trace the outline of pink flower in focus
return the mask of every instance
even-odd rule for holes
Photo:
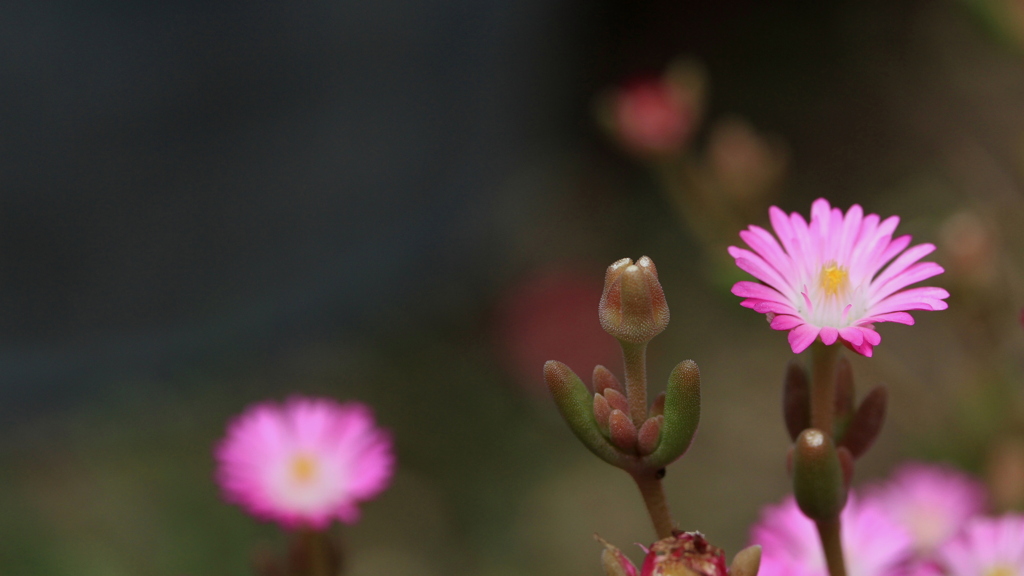
[[[330,399],[296,397],[281,405],[269,402],[253,405],[229,424],[226,436],[214,450],[217,463],[216,477],[226,500],[239,505],[255,516],[280,523],[287,528],[325,529],[335,518],[350,524],[359,519],[357,503],[374,497],[388,485],[395,466],[390,434],[376,427],[369,407],[355,402],[342,404]]]
[[[976,518],[967,524],[959,536],[937,550],[937,558],[947,576],[1024,576],[1024,516],[1017,514],[1009,514],[998,518]]]
[[[738,266],[762,282],[740,281],[733,286],[732,293],[744,298],[742,305],[767,315],[773,329],[789,331],[788,339],[794,353],[800,353],[818,338],[828,346],[839,340],[857,353],[870,357],[882,338],[873,328],[877,322],[896,322],[911,325],[915,322],[907,310],[946,310],[947,290],[935,287],[920,287],[904,290],[907,286],[944,272],[938,264],[918,261],[936,248],[931,244],[921,244],[908,249],[910,236],[891,237],[900,219],[896,215],[882,221],[877,214],[864,215],[860,205],[854,205],[844,214],[824,199],[818,199],[812,205],[810,225],[797,213],[787,214],[775,206],[768,211],[777,238],[759,226],[751,226],[739,235],[753,251],[736,247],[728,247]]]
[[[983,513],[986,507],[986,495],[984,486],[977,480],[953,468],[936,464],[910,463],[900,467],[890,480],[874,488],[870,494],[894,520],[909,532],[918,553],[927,556],[937,549],[957,532],[970,519]]]
[[[815,524],[801,513],[793,497],[789,496],[781,504],[768,506],[762,510],[761,519],[751,530],[751,542],[762,546],[761,566],[757,576],[829,576]],[[879,504],[869,499],[856,499],[852,494],[841,514],[842,530],[841,535],[848,576],[894,576],[900,573],[900,565],[910,556],[912,541],[906,531],[887,516]]]

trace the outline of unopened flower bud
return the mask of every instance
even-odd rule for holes
[[[846,447],[854,458],[859,458],[867,451],[874,442],[881,430],[885,417],[887,405],[888,394],[884,386],[877,386],[867,394],[853,415],[839,443],[842,446]]]
[[[651,468],[658,469],[663,468],[683,455],[689,447],[698,426],[700,417],[700,373],[697,364],[690,359],[678,364],[671,373],[667,384],[660,438],[656,450],[644,460]]]
[[[622,385],[612,372],[602,365],[597,365],[594,369],[592,379],[593,391],[596,393],[603,393],[607,388],[611,388],[617,391],[621,394],[625,391]]]
[[[627,454],[635,452],[637,443],[637,429],[630,418],[623,412],[617,409],[612,411],[609,417],[609,433],[611,441],[621,450]]]
[[[544,377],[561,415],[575,435],[596,455],[610,464],[621,467],[624,463],[622,455],[606,438],[598,424],[594,411],[594,400],[584,384],[568,366],[556,361],[548,361],[544,367]]]
[[[808,428],[799,435],[794,447],[792,465],[794,495],[801,510],[807,517],[817,521],[831,520],[837,517],[845,505],[847,497],[847,492],[843,469],[835,447],[829,436],[814,428]]]
[[[622,342],[634,344],[646,343],[665,329],[669,320],[669,311],[662,288],[658,280],[657,271],[652,260],[645,255],[634,264],[631,259],[625,258],[614,263],[607,270],[604,289],[599,308],[599,315],[602,328]]]
[[[640,455],[645,456],[654,452],[659,444],[664,417],[660,416],[649,417],[639,429],[637,437],[637,449]]]

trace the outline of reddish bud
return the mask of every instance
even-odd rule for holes
[[[649,417],[660,416],[664,414],[665,403],[666,399],[666,395],[663,391],[655,398],[649,410]]]
[[[664,419],[664,417],[659,415],[648,419],[644,423],[639,429],[637,441],[637,449],[640,455],[645,456],[653,453],[656,449],[660,440],[661,430]]]
[[[658,280],[657,271],[652,260],[645,255],[634,264],[631,259],[625,258],[614,263],[607,270],[604,290],[599,307],[600,322],[605,331],[623,342],[635,344],[646,343],[666,328],[669,320],[669,311],[662,288]]]
[[[609,433],[612,443],[625,453],[634,453],[636,449],[638,432],[636,427],[628,416],[622,411],[617,409],[612,411],[609,417]]]
[[[603,393],[607,388],[611,388],[619,392],[624,394],[624,388],[614,374],[605,367],[601,365],[597,365],[594,369],[592,379],[593,391],[596,393]]]
[[[594,399],[593,408],[595,419],[600,429],[606,434],[608,433],[609,425],[609,417],[612,409],[607,400],[602,394],[595,394]]]
[[[620,392],[614,389],[605,389],[604,395],[612,409],[616,409],[628,413],[630,410],[627,398]]]
[[[868,450],[878,436],[885,418],[888,394],[884,387],[878,386],[870,391],[861,403],[849,424],[840,444],[848,449],[854,458],[859,458]]]

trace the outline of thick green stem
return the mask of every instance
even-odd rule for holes
[[[813,358],[811,387],[811,426],[832,438],[834,434],[835,399],[836,393],[836,364],[839,353],[839,345],[827,346],[819,340],[812,343],[812,354]],[[838,514],[835,518],[815,521],[827,563],[830,576],[846,576],[846,572],[841,539],[841,523]]]
[[[839,350],[839,346],[826,346],[819,340],[812,343],[812,355],[813,359],[811,389],[811,426],[832,437],[834,433],[835,389],[835,371]]]
[[[659,539],[671,537],[675,528],[675,524],[671,517],[661,480],[657,472],[645,471],[640,473],[634,473],[633,477],[639,488]]]
[[[846,576],[846,572],[843,551],[841,543],[841,527],[839,517],[829,520],[816,522],[817,528],[825,555],[830,576]]]
[[[624,359],[626,392],[630,410],[630,417],[637,429],[643,424],[647,417],[648,408],[647,403],[646,354],[647,343],[635,344],[620,341]]]
[[[340,572],[340,560],[329,533],[324,530],[305,530],[297,535],[298,541],[298,558],[293,559],[293,571],[304,576],[338,576]]]

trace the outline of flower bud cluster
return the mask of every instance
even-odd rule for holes
[[[658,471],[685,453],[697,428],[700,411],[700,375],[696,364],[689,360],[680,363],[671,373],[665,393],[658,396],[650,406],[646,405],[646,381],[636,379],[645,377],[643,350],[647,342],[666,328],[669,320],[669,312],[653,261],[645,256],[634,262],[627,258],[617,261],[608,268],[604,290],[599,306],[599,318],[604,329],[622,344],[626,357],[627,385],[623,385],[611,371],[600,365],[594,368],[590,390],[569,367],[557,361],[545,363],[545,379],[563,416],[573,431],[590,450],[609,463],[633,473]]]

